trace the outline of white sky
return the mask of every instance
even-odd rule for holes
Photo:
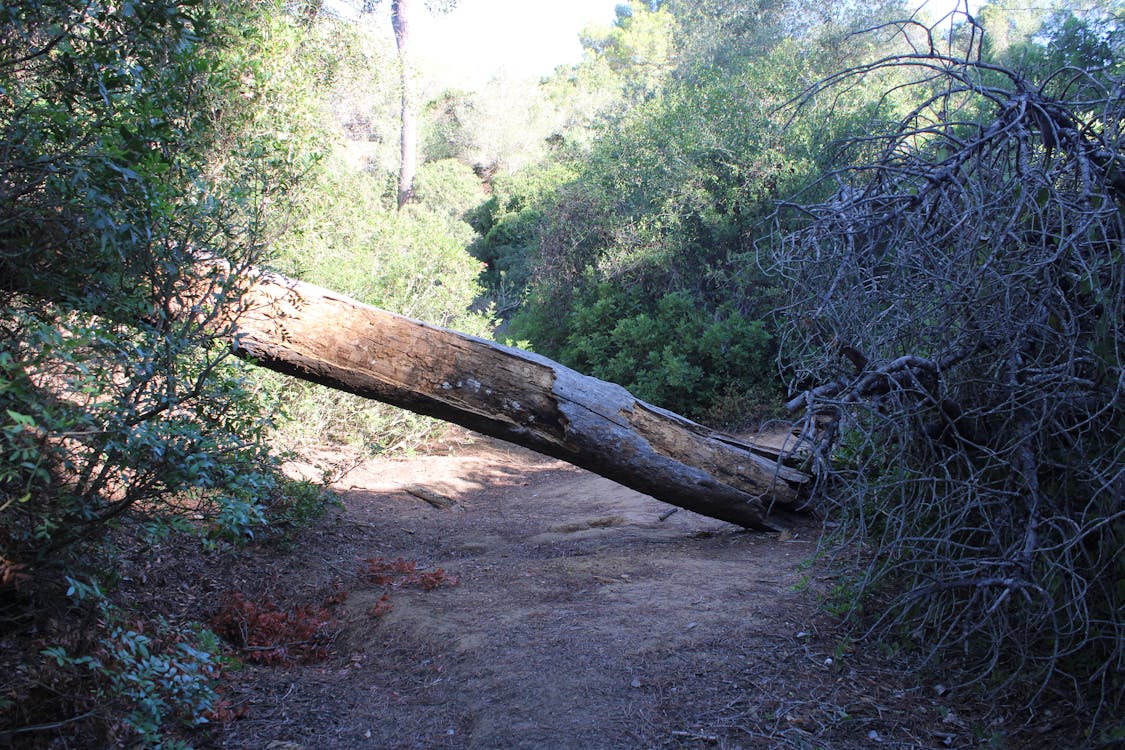
[[[476,88],[502,70],[513,76],[536,78],[549,74],[560,64],[579,62],[582,50],[577,36],[589,23],[610,24],[615,18],[615,6],[628,0],[459,0],[453,11],[441,17],[419,12],[413,41],[419,51],[419,61],[445,86]],[[907,6],[918,7],[924,5],[935,18],[945,14],[960,2],[962,8],[965,0],[915,0]],[[983,0],[969,0],[975,10]]]
[[[558,65],[577,62],[582,58],[578,33],[590,23],[609,24],[615,19],[615,6],[627,0],[460,0],[450,14],[434,15],[419,7],[412,31],[419,62],[440,87],[478,88],[501,70],[517,78],[538,78],[551,73]],[[916,0],[908,5],[915,7],[923,5],[937,18],[953,7],[959,0]],[[330,7],[350,0],[327,0]],[[969,0],[975,10],[982,0]]]
[[[484,83],[502,69],[515,76],[536,78],[549,74],[560,64],[577,62],[582,58],[578,33],[592,22],[609,25],[615,18],[614,8],[621,0],[460,0],[454,10],[444,15],[419,14],[413,39],[419,50],[419,62],[431,69],[448,84],[471,88]]]

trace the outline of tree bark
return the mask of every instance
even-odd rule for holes
[[[417,166],[417,115],[412,52],[410,44],[410,25],[412,0],[391,0],[391,19],[400,63],[401,79],[400,152],[400,161],[398,203],[400,209],[413,198],[413,187]]]
[[[541,356],[388,313],[322,288],[269,273],[252,275],[240,308],[232,343],[234,352],[260,366],[451,422],[549,455],[594,472],[670,504],[749,528],[771,530],[767,515],[773,508],[791,510],[799,504],[800,489],[809,477],[756,454],[751,445],[634,398],[624,388],[583,375]]]

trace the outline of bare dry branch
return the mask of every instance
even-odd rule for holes
[[[968,679],[981,680],[1000,664],[1012,680],[1066,690],[1096,715],[1121,714],[1125,686],[1105,676],[1125,670],[1125,619],[1120,599],[1125,503],[1125,218],[1125,82],[1071,66],[1036,81],[982,58],[979,31],[971,21],[943,45],[915,20],[887,27],[911,42],[906,52],[843,71],[809,89],[807,98],[874,77],[885,81],[884,106],[911,101],[886,132],[869,133],[851,143],[852,162],[825,178],[835,189],[827,199],[780,208],[773,269],[793,288],[785,348],[791,358],[793,382],[803,384],[788,408],[806,410],[823,501],[839,525],[840,550],[870,550],[851,561],[860,594],[878,591],[885,608],[870,632],[902,627],[944,660],[957,653]],[[783,233],[796,220],[800,231]]]

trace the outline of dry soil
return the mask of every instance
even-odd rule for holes
[[[211,738],[214,747],[313,750],[340,748],[761,748],[974,747],[989,730],[964,718],[954,694],[894,658],[850,645],[817,605],[817,592],[830,585],[802,564],[814,555],[819,526],[813,519],[776,534],[754,533],[682,510],[660,520],[670,507],[577,468],[499,443],[481,440],[452,454],[364,462],[335,484],[343,505],[296,538],[291,550],[263,550],[228,569],[223,585],[292,604],[335,601],[329,656],[322,662],[284,666],[248,665],[230,674],[227,695],[235,718]],[[361,572],[370,558],[415,562],[420,573],[443,571],[438,588],[375,583]],[[451,500],[450,508],[433,507],[425,498]]]

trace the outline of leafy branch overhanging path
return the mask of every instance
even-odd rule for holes
[[[447,421],[558,458],[667,503],[748,528],[771,531],[770,514],[798,509],[809,477],[773,459],[769,450],[704,427],[681,416],[636,399],[625,388],[584,375],[538,355],[407,318],[363,304],[338,293],[273,273],[250,271],[240,300],[230,345],[238,356],[269,369]]]

